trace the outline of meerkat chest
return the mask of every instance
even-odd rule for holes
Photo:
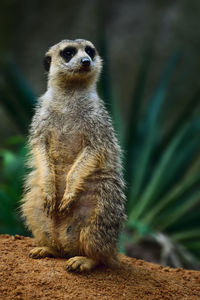
[[[72,135],[69,131],[69,133],[63,133],[61,132],[59,133],[53,129],[48,132],[46,139],[46,150],[50,158],[51,159],[52,159],[54,163],[59,164],[71,164],[76,158],[83,148],[84,140],[83,136],[81,132],[73,133]]]
[[[50,159],[52,159],[55,164],[62,164],[60,163],[70,164],[74,161],[83,148],[85,144],[87,135],[84,124],[84,119],[82,118],[82,114],[75,113],[71,111],[65,110],[61,111],[57,111],[48,107],[42,107],[39,111],[33,123],[33,131],[34,133],[33,138],[44,141],[46,150]]]

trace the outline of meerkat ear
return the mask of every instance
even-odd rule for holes
[[[47,55],[44,57],[44,61],[43,62],[45,70],[48,72],[50,68],[51,62],[51,56]]]

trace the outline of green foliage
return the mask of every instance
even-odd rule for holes
[[[182,249],[190,250],[192,254],[200,259],[199,236],[200,238],[200,194],[199,190],[200,174],[200,138],[200,116],[195,116],[200,95],[200,90],[195,93],[188,102],[188,103],[177,117],[172,127],[164,133],[159,129],[163,128],[163,122],[166,112],[162,107],[171,96],[165,97],[168,93],[168,86],[171,79],[176,68],[178,56],[176,55],[171,58],[163,72],[161,79],[146,108],[146,113],[141,117],[135,116],[136,112],[134,108],[131,118],[138,121],[129,130],[127,138],[127,146],[131,143],[132,147],[127,147],[128,152],[125,169],[129,171],[127,177],[129,186],[128,193],[128,202],[127,206],[128,220],[127,226],[133,230],[133,238],[136,240],[138,236],[150,235],[154,232],[162,232],[174,242],[179,243],[186,248]],[[170,111],[170,101],[167,110]],[[141,80],[146,81],[145,75]],[[139,102],[143,101],[139,96]],[[133,101],[138,102],[137,97]],[[187,260],[186,254],[183,260]],[[143,83],[139,85],[145,87]],[[141,113],[138,109],[137,114]]]
[[[199,96],[199,90],[178,117],[173,127],[164,137],[159,131],[162,126],[162,122],[165,112],[162,108],[162,104],[167,98],[168,85],[176,66],[177,57],[176,56],[171,59],[166,68],[159,84],[152,98],[149,103],[145,117],[136,128],[134,133],[135,139],[135,149],[128,149],[133,152],[129,156],[130,161],[127,162],[133,167],[128,177],[132,179],[130,186],[127,210],[129,218],[128,226],[135,230],[137,227],[138,221],[148,227],[150,231],[160,231],[171,237],[176,242],[180,242],[189,250],[192,244],[197,245],[200,232],[200,213],[193,216],[192,223],[188,220],[195,211],[199,209],[200,201],[199,183],[200,177],[200,170],[197,166],[197,161],[200,150],[200,116],[194,117],[193,113],[197,108]],[[194,247],[192,252],[200,258],[198,249]],[[140,124],[142,124],[142,128],[140,130]],[[191,235],[187,234],[189,230]]]
[[[33,108],[35,103],[35,96],[32,90],[22,76],[18,69],[14,63],[7,62],[1,65],[1,70],[2,76],[0,84],[0,96],[1,102],[4,108],[10,117],[14,122],[17,128],[24,134],[26,134],[28,129],[33,112]]]
[[[24,145],[24,139],[21,137],[15,137],[9,139],[5,144],[6,149],[0,148],[1,175],[0,173],[0,233],[19,234],[26,234],[26,231],[20,218],[20,209],[19,211],[20,201],[22,196],[23,180],[26,170],[24,160],[27,151]],[[14,148],[13,150],[8,150],[8,148]]]
[[[26,171],[25,162],[25,158],[27,150],[25,146],[25,139],[23,135],[12,137],[2,143],[0,149],[0,170],[1,168],[0,176],[0,233],[19,234],[27,234],[20,216],[20,201],[22,197],[23,189],[23,181]],[[31,89],[28,86],[15,65],[7,62],[1,66],[1,71],[0,94],[1,102],[4,108],[22,134],[27,133],[28,128],[32,116],[35,96]]]

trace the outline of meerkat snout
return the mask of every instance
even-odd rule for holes
[[[87,67],[91,66],[90,65],[90,59],[89,59],[86,57],[85,57],[81,59],[81,62],[82,66]]]

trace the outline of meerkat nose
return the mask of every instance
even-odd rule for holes
[[[82,66],[87,67],[91,66],[90,65],[90,59],[86,57],[85,57],[81,59],[81,62]]]

